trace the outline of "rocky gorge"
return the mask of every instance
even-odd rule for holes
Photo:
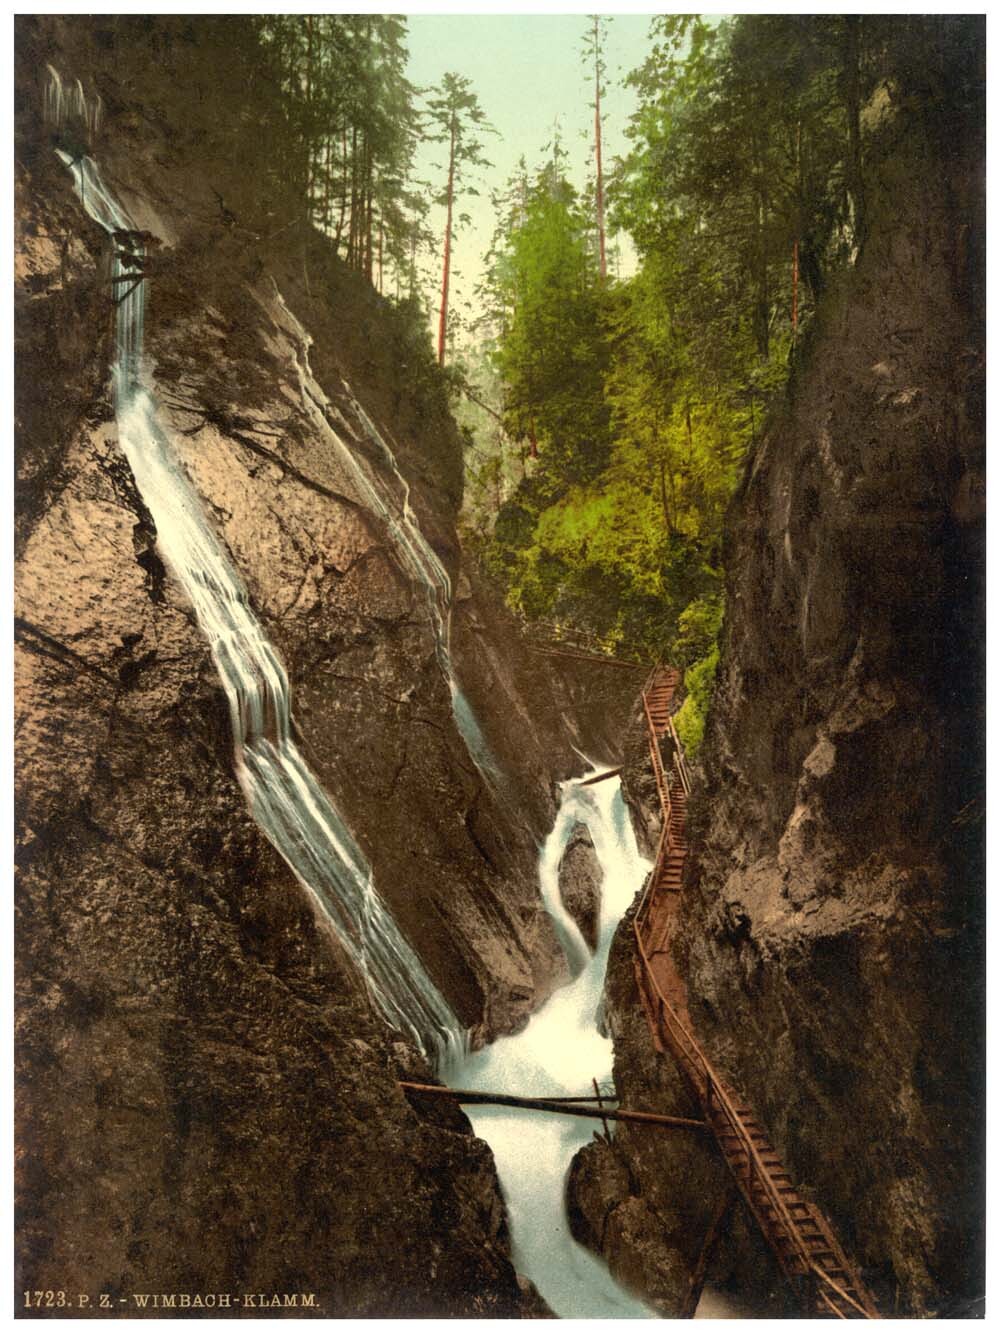
[[[660,818],[639,694],[644,671],[543,650],[461,547],[464,441],[421,329],[336,258],[329,238],[272,200],[252,136],[214,113],[226,95],[225,22],[40,17],[18,20],[16,78],[16,901],[17,1288],[101,1293],[132,1315],[135,1292],[231,1292],[228,1315],[258,1317],[250,1292],[309,1296],[280,1314],[334,1317],[549,1317],[517,1261],[492,1153],[459,1109],[404,1097],[399,1079],[434,1080],[427,1057],[384,1017],[344,943],[251,815],[239,775],[224,680],[120,443],[111,383],[117,310],[107,236],[84,208],[45,113],[52,72],[104,114],[88,148],[146,240],[146,366],[170,443],[290,680],[294,741],[356,840],[378,893],[474,1049],[523,1030],[571,975],[552,916],[539,896],[539,850],[557,819],[561,783],[587,766],[618,767],[640,854],[653,855]],[[982,146],[974,119],[920,117],[903,89],[868,110],[872,161],[869,236],[796,348],[788,398],[753,448],[726,523],[727,605],[717,680],[690,805],[690,845],[674,951],[700,1041],[754,1106],[803,1190],[822,1203],[889,1314],[973,1313],[982,1291],[983,669]],[[711,1140],[622,1123],[578,1152],[566,1181],[570,1229],[654,1315],[692,1317],[705,1283],[745,1316],[791,1314],[791,1296]],[[620,1105],[688,1118],[700,1114],[692,1090],[653,1040],[636,986],[632,907],[612,942],[598,1024],[612,1039]],[[593,952],[600,933],[602,864],[586,824],[574,823],[555,871],[562,904]],[[448,593],[430,591],[405,544],[417,532]]]
[[[787,405],[751,454],[726,524],[727,609],[717,679],[691,804],[688,859],[674,950],[696,1032],[712,1060],[747,1097],[797,1180],[829,1211],[846,1246],[875,1282],[886,1314],[969,1316],[979,1309],[983,1290],[983,1091],[984,509],[982,141],[957,110],[921,117],[903,97],[870,126],[880,155],[873,179],[870,234],[855,267],[827,298],[795,368]],[[576,1233],[668,1315],[683,1314],[692,1278],[708,1272],[767,1303],[779,1289],[738,1208],[706,1257],[700,1250],[727,1185],[719,1161],[688,1141],[653,1144],[625,1126],[611,1145],[593,1144],[577,1156],[568,1186]],[[609,965],[606,1015],[616,1043],[615,1086],[628,1103],[667,1113],[693,1114],[691,1092],[655,1052],[638,1006],[631,922],[620,926]],[[660,821],[641,709],[626,734],[623,786],[641,842],[651,851]]]
[[[423,1069],[420,1054],[389,1034],[335,938],[250,818],[233,771],[232,742],[218,676],[184,595],[158,553],[156,528],[118,448],[109,384],[114,319],[104,237],[83,211],[42,116],[47,64],[83,78],[107,110],[100,153],[106,176],[153,245],[145,344],[164,418],[213,523],[246,583],[247,596],[289,670],[298,742],[368,857],[376,886],[474,1043],[518,1027],[566,973],[536,886],[537,844],[554,817],[553,784],[578,766],[574,744],[610,762],[602,667],[560,673],[524,649],[517,626],[463,570],[453,523],[461,494],[461,444],[439,389],[420,392],[418,352],[382,300],[330,258],[319,235],[301,237],[291,254],[248,238],[216,198],[227,178],[161,129],[172,94],[168,59],[137,100],[127,80],[145,77],[171,39],[167,23],[112,74],[113,30],[40,19],[19,30],[17,592],[19,1287],[132,1294],[155,1277],[164,1290],[217,1290],[221,1275],[249,1290],[312,1291],[318,1314],[518,1313],[526,1306],[508,1257],[504,1216],[490,1157],[460,1113],[416,1115],[395,1084],[401,1072]],[[416,519],[454,586],[451,637],[456,666],[502,777],[485,781],[457,729],[424,591],[408,574],[387,525],[318,427],[301,388],[307,357],[349,445],[400,508],[404,475]],[[399,452],[390,471],[371,430],[376,420]]]

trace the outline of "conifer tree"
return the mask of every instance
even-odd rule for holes
[[[457,73],[445,73],[440,85],[427,101],[428,116],[433,129],[430,140],[448,144],[446,186],[436,200],[447,208],[443,245],[442,277],[438,327],[437,354],[439,364],[444,364],[447,337],[452,245],[457,226],[469,220],[466,214],[455,217],[455,202],[462,194],[475,195],[479,192],[465,181],[468,168],[490,165],[484,154],[482,132],[494,132],[488,122],[468,79]]]

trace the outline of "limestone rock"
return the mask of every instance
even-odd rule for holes
[[[576,824],[569,838],[558,866],[558,885],[563,904],[577,925],[592,951],[597,947],[601,885],[603,874],[588,828],[583,824]]]
[[[26,18],[18,27],[17,535],[16,597],[18,1288],[83,1291],[311,1291],[324,1316],[517,1316],[526,1304],[514,1270],[492,1157],[462,1117],[412,1110],[396,1084],[400,1073],[430,1073],[373,1009],[363,982],[297,881],[252,822],[235,774],[227,704],[191,608],[159,552],[156,531],[118,446],[108,387],[111,341],[104,234],[86,217],[39,113],[46,62],[100,90],[108,115],[98,151],[101,168],[141,225],[165,242],[149,292],[145,341],[154,388],[187,470],[290,676],[298,743],[371,862],[377,887],[474,1041],[518,1028],[562,976],[563,960],[537,888],[537,844],[554,817],[553,784],[580,767],[572,745],[605,745],[582,713],[569,730],[561,719],[573,689],[539,663],[529,670],[518,632],[470,570],[453,627],[453,657],[504,777],[493,784],[478,773],[456,728],[424,591],[406,572],[389,530],[302,399],[293,311],[314,339],[309,355],[343,439],[398,502],[404,475],[426,539],[452,575],[462,564],[456,526],[463,453],[444,392],[407,372],[405,326],[373,290],[337,263],[322,235],[277,238],[224,220],[216,192],[242,207],[260,181],[247,162],[217,151],[196,117],[220,67],[193,43],[185,19],[147,20]],[[394,440],[398,477],[363,426],[345,380]]]
[[[705,778],[690,802],[696,821],[679,948],[695,1023],[711,1054],[746,1092],[795,1178],[813,1191],[890,1311],[945,1314],[981,1297],[982,907],[982,514],[973,502],[983,480],[982,347],[970,257],[981,243],[982,201],[975,135],[945,156],[912,125],[874,176],[871,236],[852,273],[820,316],[784,415],[760,442],[729,520],[727,609],[717,686],[703,749]]]
[[[870,145],[870,235],[856,264],[820,309],[798,362],[787,403],[757,444],[728,517],[726,615],[718,676],[689,815],[689,856],[676,952],[694,1026],[711,1059],[749,1101],[796,1181],[827,1213],[887,1313],[960,1314],[977,1309],[983,1290],[983,733],[983,344],[978,294],[983,240],[981,146],[975,135],[950,134],[946,146],[914,122]],[[680,1209],[718,1196],[721,1180],[691,1178],[697,1146],[663,1141],[654,1160],[646,1137],[622,1127],[611,1149],[588,1147],[571,1178],[581,1237],[610,1255],[646,1249],[649,1213],[657,1216],[663,1260],[649,1259],[649,1293],[662,1309],[676,1308],[682,1271],[674,1259],[704,1226],[704,1214],[679,1227]],[[624,922],[611,953],[607,1013],[616,1044],[616,1081],[622,1099],[670,1107],[629,994],[629,926]],[[641,846],[655,843],[659,814],[638,710],[628,730],[623,785]],[[742,1290],[753,1291],[752,1232],[728,1226],[717,1263],[735,1264]],[[629,1210],[617,1232],[607,1222],[626,1203]],[[599,1162],[613,1152],[621,1169]]]

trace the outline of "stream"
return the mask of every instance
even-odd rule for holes
[[[447,1074],[452,1086],[535,1097],[589,1095],[591,1078],[606,1086],[612,1075],[613,1043],[599,1033],[596,1020],[612,938],[620,920],[640,888],[652,864],[639,855],[618,778],[584,787],[579,779],[563,783],[557,819],[540,852],[539,874],[542,897],[574,972],[582,963],[582,970],[535,1013],[523,1031],[473,1053]],[[565,1203],[565,1181],[573,1155],[592,1138],[596,1121],[504,1107],[469,1106],[464,1109],[476,1132],[492,1149],[508,1211],[514,1264],[518,1272],[529,1278],[552,1311],[561,1318],[659,1318],[659,1314],[617,1284],[604,1264],[571,1237]],[[557,879],[560,860],[576,823],[587,824],[603,873],[597,949],[592,955],[561,900]],[[727,1295],[705,1286],[694,1318],[736,1318],[744,1314]]]
[[[111,238],[117,308],[114,395],[120,445],[156,526],[158,549],[184,590],[210,649],[229,703],[236,773],[254,819],[319,906],[364,975],[384,1016],[419,1045],[453,1085],[532,1096],[587,1094],[591,1078],[606,1082],[612,1076],[612,1043],[597,1031],[596,1018],[613,933],[650,866],[639,856],[617,778],[584,788],[578,780],[565,782],[555,824],[540,851],[540,890],[574,975],[517,1034],[469,1055],[464,1032],[383,903],[363,853],[294,741],[289,680],[249,601],[245,587],[181,464],[147,379],[143,342],[146,288],[140,234],[91,159],[57,151],[86,210]],[[493,1150],[510,1217],[514,1263],[559,1317],[651,1318],[654,1312],[616,1285],[605,1266],[571,1238],[564,1203],[564,1180],[572,1156],[593,1134],[593,1121],[483,1106],[468,1111],[476,1132]],[[357,404],[358,416],[386,456],[403,489],[398,512],[373,485],[329,422],[327,402],[307,369],[308,334],[301,330],[300,388],[316,423],[338,446],[375,512],[387,522],[404,566],[427,593],[439,664],[448,681],[456,724],[484,779],[496,781],[494,761],[452,668],[449,642],[451,586],[443,567],[419,529],[392,452]],[[587,824],[603,872],[597,949],[592,955],[560,899],[557,867],[576,823]],[[71,98],[50,67],[46,107],[57,124],[68,111],[95,119],[78,84]],[[717,1295],[707,1293],[698,1312],[701,1318],[728,1314]]]
[[[589,1094],[591,1077],[600,1083],[612,1077],[612,1041],[600,1035],[595,1022],[613,932],[649,870],[649,863],[639,856],[617,778],[586,788],[575,781],[562,784],[562,798],[555,824],[541,850],[539,867],[542,896],[573,966],[575,958],[586,963],[575,979],[554,994],[518,1035],[501,1039],[468,1057],[448,1078],[457,1086],[534,1096]],[[564,1202],[564,1180],[573,1154],[592,1138],[595,1121],[506,1108],[472,1107],[465,1109],[476,1132],[493,1150],[509,1214],[515,1268],[531,1280],[552,1310],[562,1318],[586,1317],[651,1318],[655,1313],[619,1287],[601,1262],[571,1238]],[[558,888],[558,863],[577,822],[587,824],[603,871],[598,946],[591,957],[575,923],[562,906]]]

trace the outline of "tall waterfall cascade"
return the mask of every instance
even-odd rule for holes
[[[178,459],[145,374],[143,343],[146,290],[142,239],[128,213],[104,183],[93,158],[56,149],[88,214],[111,238],[114,250],[112,281],[117,310],[113,382],[119,441],[157,530],[157,547],[193,606],[227,696],[234,740],[236,772],[253,818],[296,875],[367,980],[372,996],[388,1021],[413,1039],[441,1069],[456,1061],[467,1048],[463,1030],[379,896],[366,858],[293,740],[289,683],[284,667],[250,605],[248,595],[227,551],[207,520],[201,501]],[[45,106],[58,125],[69,117],[97,123],[80,87],[68,98],[55,71],[51,71]]]
[[[410,485],[402,475],[394,452],[345,381],[341,381],[352,412],[385,462],[400,491],[397,500],[364,465],[336,427],[349,431],[345,417],[326,395],[312,373],[308,354],[312,339],[276,289],[276,297],[298,344],[296,367],[302,401],[313,423],[333,448],[368,507],[384,524],[404,571],[425,593],[434,637],[436,658],[449,690],[453,718],[469,754],[483,778],[495,788],[500,781],[500,771],[455,672],[451,652],[452,583],[449,574],[424,535],[410,501]]]

